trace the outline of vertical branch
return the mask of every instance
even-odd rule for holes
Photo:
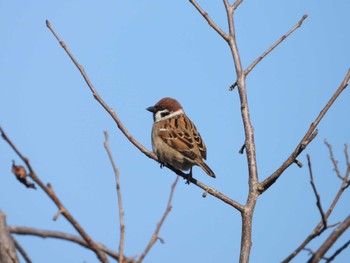
[[[104,130],[105,139],[104,146],[106,150],[111,163],[115,174],[116,182],[116,188],[118,200],[119,213],[120,229],[120,233],[119,252],[118,261],[119,263],[123,263],[124,252],[123,251],[124,249],[125,231],[124,213],[122,199],[120,186],[119,171],[117,167],[116,166],[111,153],[108,140],[108,132]]]
[[[246,76],[243,70],[235,34],[234,19],[234,12],[243,1],[244,0],[236,0],[231,6],[228,0],[223,1],[225,7],[229,29],[229,34],[227,35],[222,33],[222,31],[218,30],[219,27],[213,22],[205,11],[193,0],[191,2],[207,21],[211,27],[225,39],[230,48],[235,68],[235,73],[237,77],[237,83],[241,107],[241,115],[243,123],[245,136],[245,144],[248,167],[248,175],[249,191],[246,205],[240,210],[242,218],[242,235],[241,239],[240,262],[248,263],[252,244],[252,219],[255,206],[259,193],[257,187],[259,183],[256,160],[256,149],[254,141],[254,131],[251,123],[246,88]]]
[[[245,138],[246,158],[247,156],[249,183],[249,191],[246,205],[242,213],[242,234],[241,239],[240,262],[244,263],[249,262],[249,258],[252,245],[252,219],[254,210],[259,193],[257,187],[259,183],[258,178],[258,174],[256,160],[256,149],[254,141],[254,130],[251,122],[246,88],[246,76],[243,71],[238,46],[236,40],[234,21],[234,12],[238,6],[243,2],[238,0],[231,6],[229,5],[228,0],[224,0],[229,28],[229,34],[230,38],[228,42],[234,62],[237,79],[237,84],[241,107],[241,114],[244,128]]]
[[[321,217],[323,224],[323,228],[327,228],[327,220],[321,204],[320,196],[316,188],[314,181],[313,174],[312,170],[311,163],[310,155],[308,154],[307,153],[308,167],[309,167],[310,183],[313,189],[314,195],[315,193],[316,200],[316,204],[321,215]]]
[[[3,263],[19,263],[19,260],[16,251],[15,245],[7,227],[6,218],[6,216],[4,212],[0,211],[0,262]]]

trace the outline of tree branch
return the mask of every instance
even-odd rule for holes
[[[260,183],[259,187],[259,191],[262,193],[268,189],[272,185],[273,185],[282,174],[295,160],[299,155],[308,145],[315,137],[315,132],[317,132],[316,128],[327,112],[332,105],[341,93],[344,91],[348,84],[350,76],[350,68],[348,71],[344,79],[338,88],[325,106],[319,114],[315,121],[311,123],[310,127],[295,149],[292,153],[282,165],[278,169],[262,182]]]
[[[281,262],[283,263],[287,263],[289,262],[306,247],[306,245],[316,237],[320,235],[327,229],[333,226],[329,225],[325,228],[324,226],[324,220],[321,220],[314,229],[298,247],[287,257]],[[346,187],[350,173],[350,164],[347,164],[347,170],[343,178],[341,186],[324,216],[326,221],[327,221],[332,212],[346,188]],[[346,149],[347,149],[345,146],[345,155],[347,155]],[[330,144],[325,144],[329,147]]]
[[[10,146],[22,160],[25,164],[29,171],[29,176],[34,182],[40,186],[40,187],[56,205],[59,209],[59,213],[63,215],[79,233],[89,245],[90,249],[94,251],[101,262],[109,262],[105,255],[91,238],[70,213],[64,206],[57,196],[54,192],[50,184],[46,185],[42,182],[36,174],[31,165],[28,158],[24,157],[21,153],[13,143],[8,137],[2,128],[0,126],[0,132],[2,137]]]
[[[342,180],[344,180],[343,176],[342,176],[338,166],[338,162],[334,157],[332,148],[331,143],[330,145],[326,139],[325,138],[324,142],[327,146],[329,150],[330,158],[333,164],[334,168],[335,171],[337,176]],[[347,154],[346,150],[345,153],[346,154]]]
[[[108,132],[104,130],[105,140],[104,145],[115,174],[116,182],[116,188],[118,200],[119,213],[120,229],[120,234],[119,253],[118,262],[122,263],[124,255],[123,255],[125,236],[125,230],[124,213],[122,199],[120,185],[119,171],[113,159],[113,157],[110,150],[108,138]]]
[[[204,18],[213,29],[223,38],[227,41],[228,41],[229,36],[211,19],[207,12],[206,12],[199,6],[195,0],[189,0],[189,1],[198,11]]]
[[[227,21],[229,29],[229,34],[224,36],[215,28],[215,24],[209,22],[207,16],[203,16],[208,22],[210,26],[214,28],[226,41],[229,45],[234,63],[236,76],[237,76],[237,84],[241,107],[241,115],[244,127],[246,156],[248,165],[248,171],[249,177],[248,181],[249,187],[249,191],[247,201],[243,208],[239,210],[241,212],[242,220],[242,234],[240,256],[240,263],[248,263],[252,244],[252,219],[255,206],[259,194],[257,187],[259,183],[256,159],[256,149],[254,141],[254,130],[250,118],[249,108],[246,90],[246,77],[243,71],[239,52],[235,34],[234,19],[234,12],[243,1],[244,0],[238,0],[231,6],[228,0],[223,0],[227,16]],[[196,7],[201,14],[205,13],[200,7]]]
[[[93,94],[94,97],[109,114],[116,123],[119,129],[132,144],[148,157],[158,162],[157,156],[153,153],[149,151],[132,137],[131,135],[126,129],[116,114],[104,101],[98,94],[88,77],[83,68],[77,61],[71,53],[66,45],[60,38],[54,30],[49,21],[46,21],[46,24],[57,40],[76,66],[82,75],[89,88]],[[177,170],[169,165],[164,165],[169,169],[182,177],[205,191],[211,195],[228,204],[240,211],[243,211],[243,206],[220,192],[202,183],[196,179],[187,175],[181,171]]]
[[[302,26],[302,24],[304,21],[308,16],[307,14],[304,14],[298,23],[293,27],[284,35],[268,49],[260,56],[254,61],[252,62],[250,66],[245,69],[244,72],[245,76],[247,76],[254,67],[263,59],[274,49],[282,42],[288,37],[297,29]],[[237,80],[235,83],[230,86],[229,91],[232,91],[237,85]]]
[[[310,183],[313,189],[314,195],[315,193],[316,200],[316,204],[320,213],[324,228],[327,228],[327,222],[324,211],[323,210],[321,203],[320,196],[316,188],[314,181],[311,164],[310,156],[311,155],[307,154],[308,165],[309,169],[310,179]]]
[[[136,263],[141,263],[150,250],[158,239],[159,239],[158,235],[161,228],[167,216],[171,210],[172,209],[172,205],[171,205],[174,192],[176,185],[178,181],[179,177],[177,176],[171,187],[170,195],[168,201],[166,209],[159,223],[158,223],[154,233],[151,238],[148,244],[138,260],[137,261]]]
[[[85,248],[90,249],[90,248],[88,244],[85,240],[75,235],[65,233],[57,231],[45,230],[37,229],[29,227],[17,226],[8,226],[9,231],[13,234],[20,235],[28,235],[35,236],[43,238],[52,238],[64,240],[72,242],[77,244]],[[118,260],[119,256],[119,254],[112,250],[107,247],[101,243],[96,243],[103,252],[115,259]],[[132,259],[124,257],[124,262],[122,263],[130,263],[134,262]]]
[[[12,236],[13,241],[15,246],[17,250],[22,256],[26,263],[32,263],[32,262],[28,255],[24,249],[14,237]]]
[[[330,248],[345,231],[349,228],[350,224],[350,214],[331,234],[327,239],[313,255],[308,262],[311,263],[316,263],[320,261],[320,259],[322,259],[325,254]]]
[[[275,43],[268,49],[259,57],[244,71],[245,76],[246,75],[248,75],[253,68],[265,57],[275,48],[289,36],[297,29],[301,26],[304,21],[308,16],[307,14],[304,14],[298,23],[293,27],[284,35]]]
[[[13,240],[8,230],[5,213],[0,210],[0,262],[3,263],[19,263],[19,260],[16,251],[15,245]]]
[[[340,248],[336,250],[332,256],[326,259],[326,261],[327,263],[332,261],[345,249],[350,245],[350,240],[348,241],[342,246]]]

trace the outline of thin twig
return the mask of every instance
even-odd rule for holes
[[[93,94],[94,97],[108,113],[116,123],[120,130],[130,142],[144,154],[148,157],[158,162],[157,156],[153,153],[149,151],[137,141],[131,135],[126,129],[116,114],[104,101],[99,95],[92,84],[88,77],[83,68],[77,61],[69,50],[66,44],[62,41],[49,22],[50,21],[46,21],[46,24],[57,40],[76,66],[82,75],[89,88]],[[185,179],[189,181],[198,187],[206,191],[211,195],[228,204],[240,211],[243,211],[243,206],[220,192],[204,184],[196,179],[192,177],[189,180],[187,174],[174,168],[169,165],[164,166],[168,168]]]
[[[330,157],[331,160],[333,164],[334,168],[335,171],[337,176],[342,180],[344,180],[343,176],[342,176],[338,166],[338,162],[334,157],[334,156],[331,144],[330,145],[326,139],[325,138],[324,142],[328,148],[329,149]]]
[[[30,235],[39,237],[44,238],[52,238],[64,240],[72,242],[84,247],[85,248],[90,249],[90,248],[86,241],[78,236],[70,234],[57,231],[46,230],[31,228],[32,227],[14,226],[9,226],[8,228],[10,232],[10,233],[18,235]],[[117,260],[118,260],[119,256],[119,254],[102,244],[97,242],[96,244],[97,244],[102,251],[103,251],[108,255]],[[124,257],[124,261],[129,262],[133,262],[131,259]]]
[[[292,153],[287,159],[278,169],[262,182],[259,184],[259,189],[262,193],[268,189],[272,185],[273,185],[282,174],[294,161],[298,156],[307,146],[315,137],[314,133],[316,130],[317,125],[318,125],[340,94],[344,91],[348,84],[350,77],[350,69],[348,69],[347,73],[344,79],[338,88],[328,102],[324,107],[317,117],[314,122],[311,123],[310,127],[295,149]]]
[[[54,192],[50,184],[46,186],[39,178],[36,174],[31,165],[28,158],[24,157],[21,153],[9,138],[0,126],[0,132],[2,137],[10,146],[22,160],[25,164],[29,172],[29,176],[49,197],[56,205],[61,213],[71,224],[78,232],[84,239],[89,245],[90,248],[94,251],[101,262],[108,262],[108,260],[103,252],[99,248],[89,235],[86,232],[65,207]]]
[[[32,262],[24,248],[20,245],[18,241],[12,236],[13,241],[17,251],[21,254],[26,263],[32,263]]]
[[[307,154],[307,158],[309,170],[310,179],[310,183],[313,189],[314,195],[315,193],[316,200],[316,204],[320,213],[324,228],[327,228],[327,221],[325,217],[325,214],[322,207],[319,193],[318,192],[315,185],[313,175],[311,164],[311,161],[310,156],[311,155]]]
[[[104,145],[115,174],[116,182],[116,187],[118,202],[119,211],[120,231],[119,252],[118,262],[123,263],[123,259],[124,255],[123,255],[125,236],[125,230],[124,213],[122,199],[120,181],[120,176],[119,171],[113,159],[113,157],[110,150],[108,138],[108,132],[104,130],[105,140]]]
[[[334,252],[332,256],[328,257],[326,260],[327,263],[332,261],[345,249],[350,245],[350,240],[347,241],[347,242]]]
[[[245,76],[247,76],[254,67],[261,61],[274,49],[282,42],[288,37],[297,29],[302,26],[302,24],[304,21],[308,16],[309,15],[305,14],[303,16],[297,24],[293,27],[284,35],[268,49],[260,56],[254,61],[252,62],[250,66],[247,67],[244,71]],[[229,87],[229,91],[232,91],[237,85],[237,81]]]
[[[195,0],[189,0],[189,1],[199,12],[205,19],[212,28],[223,38],[227,41],[229,37],[215,22],[211,19],[207,12],[204,11],[198,4]]]
[[[320,261],[320,259],[322,259],[325,254],[338,239],[350,226],[350,215],[335,229],[334,229],[330,236],[327,239],[319,248],[313,255],[308,262],[309,263],[316,263]]]
[[[327,229],[335,226],[339,224],[328,225],[325,229],[324,225],[324,221],[322,220],[321,220],[314,229],[298,247],[288,256],[281,262],[283,263],[287,263],[289,262],[306,247],[306,245],[316,237],[320,235]],[[329,220],[328,219],[339,200],[346,188],[347,182],[350,175],[350,166],[349,164],[346,173],[343,177],[344,178],[340,187],[332,202],[327,211],[325,214],[325,220]],[[334,167],[334,162],[333,165]]]
[[[136,263],[141,263],[152,247],[158,239],[159,238],[158,235],[161,228],[167,216],[171,210],[172,208],[172,200],[175,188],[178,181],[179,177],[177,176],[171,187],[171,189],[167,205],[166,209],[159,223],[158,223],[156,228],[148,244],[143,252],[139,258]]]
[[[244,71],[245,76],[246,75],[248,75],[253,68],[265,57],[275,48],[289,36],[297,29],[302,26],[302,25],[304,21],[308,16],[307,14],[304,14],[298,23],[293,27],[284,35],[275,43],[268,49],[259,57]]]
[[[63,49],[65,50],[67,54],[78,69],[82,75],[84,79],[91,91],[94,97],[110,115],[116,123],[118,127],[131,143],[132,143],[142,152],[148,157],[153,159],[157,159],[157,158],[154,154],[150,152],[133,138],[131,134],[125,128],[120,120],[117,116],[113,109],[110,108],[101,98],[89,79],[83,67],[77,61],[69,50],[67,46],[64,41],[61,40],[57,33],[56,33],[48,20],[46,20],[46,25],[58,41]]]

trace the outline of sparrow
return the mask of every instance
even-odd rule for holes
[[[168,164],[179,170],[190,170],[189,176],[192,176],[192,166],[196,165],[200,167],[210,176],[214,178],[216,177],[214,173],[204,161],[206,158],[206,147],[196,127],[185,113],[182,107],[178,101],[172,98],[166,97],[157,102],[154,106],[149,107],[145,110],[152,112],[154,121],[152,129],[152,144],[153,152],[157,155],[159,162],[163,165]]]

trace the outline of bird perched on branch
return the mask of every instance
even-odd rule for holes
[[[153,113],[154,122],[152,130],[152,143],[153,151],[157,156],[160,163],[164,165],[168,164],[179,170],[190,170],[189,176],[192,176],[192,166],[196,165],[200,167],[210,176],[216,178],[215,174],[203,160],[206,159],[206,147],[200,135],[192,121],[188,118],[179,102],[174,99],[166,97],[162,99],[153,106],[147,108],[147,110]]]

